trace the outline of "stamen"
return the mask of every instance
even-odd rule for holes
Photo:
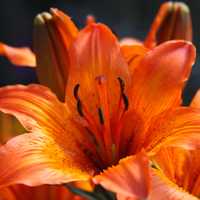
[[[121,97],[122,97],[125,108],[125,111],[127,111],[129,106],[129,102],[128,98],[125,94],[124,92],[125,88],[125,83],[123,79],[119,77],[118,76],[118,80],[120,85],[121,93]]]
[[[99,152],[102,152],[104,144],[102,142],[102,135],[101,137],[99,128],[96,123],[94,119],[91,115],[87,108],[84,104],[84,101],[82,104],[81,98],[80,98],[78,93],[80,88],[80,84],[76,84],[73,91],[73,94],[77,102],[76,107],[77,105],[77,111],[81,117],[83,117],[85,121],[86,119],[87,125],[86,129],[92,133],[93,135],[93,139],[92,143],[95,144]],[[103,125],[104,122],[104,118],[103,113],[100,108],[98,111],[99,113],[100,121]]]
[[[81,117],[84,117],[82,106],[82,104],[79,98],[77,101],[77,110]]]
[[[98,112],[99,118],[101,124],[104,124],[104,118],[103,113],[101,108],[98,108]]]
[[[125,107],[126,112],[127,111],[129,106],[129,101],[127,96],[123,93],[122,92],[122,96]]]
[[[125,85],[124,81],[119,77],[118,76],[118,80],[120,84],[121,93],[124,93]]]
[[[80,84],[76,84],[76,86],[74,88],[74,96],[76,99],[77,101],[79,98],[78,93],[80,86]]]

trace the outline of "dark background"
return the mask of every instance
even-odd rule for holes
[[[115,33],[120,37],[129,36],[133,36],[140,39],[144,38],[148,31],[151,23],[160,5],[166,1],[152,0],[75,0],[0,0],[0,40],[10,45],[17,46],[31,46],[32,42],[32,23],[36,14],[46,10],[47,12],[50,7],[56,7],[68,13],[80,28],[84,25],[85,18],[88,14],[92,14],[96,16],[97,21],[102,22],[110,26]],[[1,57],[0,60],[0,84],[1,86],[10,84],[21,83],[27,84],[31,82],[37,82],[36,76],[33,69],[25,68],[17,68],[12,66],[6,59]],[[200,13],[200,0],[186,0],[185,2],[189,5],[192,15],[194,34],[194,43],[197,47],[197,51],[199,52],[200,44],[199,42],[200,38],[200,21],[199,17]],[[193,69],[192,75],[185,91],[185,99],[187,103],[191,97],[200,85],[200,67],[197,61],[197,63]]]

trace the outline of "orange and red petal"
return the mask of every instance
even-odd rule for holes
[[[23,184],[31,186],[35,186],[45,184],[60,184],[72,181],[79,180],[87,180],[90,176],[90,171],[87,165],[82,165],[71,160],[69,154],[75,157],[77,156],[75,152],[70,152],[66,149],[62,148],[52,137],[47,136],[40,132],[35,133],[30,133],[21,135],[14,138],[9,141],[4,145],[0,147],[0,187],[2,187],[14,184]]]
[[[130,94],[132,97],[130,101],[133,107],[144,119],[146,121],[150,120],[154,116],[166,110],[180,105],[182,101],[181,96],[186,81],[187,81],[191,71],[191,68],[194,62],[196,53],[195,52],[195,47],[191,43],[183,41],[171,41],[162,44],[147,53],[147,54],[140,63],[140,65],[136,68],[134,73],[132,87],[130,90]]]
[[[169,180],[161,171],[152,169],[152,190],[148,198],[150,200],[198,200],[198,198],[190,194],[186,191],[179,187],[174,183]]]
[[[73,43],[77,36],[79,31],[75,24],[74,23],[68,15],[64,13],[60,10],[55,8],[51,8],[50,11],[54,19],[56,27],[58,28],[59,32],[61,35],[63,39],[63,41],[67,47],[68,48],[70,48],[71,44]]]
[[[155,162],[167,177],[173,182],[180,186],[185,190],[194,195],[198,196],[200,191],[200,184],[199,186],[200,176],[199,174],[200,170],[200,161],[199,156],[200,150],[188,150],[181,148],[169,147],[167,148],[163,148],[152,158]]]
[[[22,66],[35,67],[36,65],[36,59],[34,54],[29,48],[25,47],[18,48],[9,46],[3,43],[0,43],[0,55],[7,57],[10,62],[15,65]]]
[[[165,112],[154,118],[151,122],[151,124],[146,134],[145,135],[145,141],[142,145],[141,143],[141,148],[145,148],[152,152],[153,153],[157,152],[161,147],[172,146],[182,147],[188,149],[196,149],[200,147],[200,110],[198,109],[187,107],[180,107],[171,111]]]
[[[113,167],[109,168],[100,174],[93,178],[93,179],[96,184],[100,184],[107,189],[112,191],[118,194],[118,195],[130,197],[135,198],[140,198],[142,199],[147,197],[149,192],[150,184],[149,164],[148,159],[145,154],[144,152],[141,152],[134,156],[131,156],[121,160],[118,165]]]

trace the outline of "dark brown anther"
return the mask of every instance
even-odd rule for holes
[[[118,76],[119,85],[120,83],[121,96],[123,100],[125,108],[125,110],[128,110],[129,104],[128,98],[125,94],[124,92],[125,88],[125,83],[123,79],[119,77]]]
[[[98,108],[98,112],[99,118],[101,124],[104,124],[104,118],[103,113],[101,109],[102,108]]]
[[[75,100],[79,100],[78,92],[80,87],[80,84],[76,84],[75,88],[74,86],[74,92],[73,90],[74,93],[74,97],[77,99]]]
[[[81,117],[84,117],[82,106],[82,104],[79,98],[77,101],[77,110]]]
[[[129,106],[129,104],[128,97],[123,93],[122,92],[122,96],[125,107],[125,111],[127,111]]]
[[[118,80],[120,85],[121,93],[124,93],[125,85],[124,80],[123,82],[122,78],[118,77]]]

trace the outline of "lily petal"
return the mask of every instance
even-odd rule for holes
[[[181,148],[170,147],[166,148],[162,148],[153,158],[154,161],[168,178],[182,188],[192,194],[196,196],[199,196],[200,188],[199,184],[200,178],[199,171],[200,173],[200,163],[199,156],[200,150],[191,150],[191,151]]]
[[[190,106],[194,108],[200,108],[200,90],[198,90],[193,98],[191,103]]]
[[[144,152],[141,152],[134,156],[131,156],[121,160],[118,165],[113,167],[109,168],[99,175],[93,178],[93,179],[95,183],[100,184],[107,189],[117,193],[118,194],[124,196],[135,198],[145,198],[148,196],[150,184],[149,166],[148,159],[145,154]]]
[[[12,139],[5,145],[0,147],[0,185],[1,187],[13,184],[21,183],[26,185],[33,186],[45,184],[59,184],[76,180],[86,180],[89,178],[89,174],[87,170],[87,166],[81,169],[81,167],[73,162],[69,157],[69,153],[72,156],[77,156],[75,152],[70,152],[64,149],[55,142],[52,138],[45,135],[37,132],[38,133],[30,133],[21,135],[16,137]]]
[[[124,57],[127,62],[129,67],[129,71],[132,77],[133,75],[133,73],[135,69],[139,64],[141,60],[146,54],[148,51],[149,50],[142,45],[137,44],[139,45],[134,44],[136,45],[125,45],[121,46],[121,50]]]
[[[186,107],[181,107],[172,111],[166,112],[161,114],[157,117],[151,121],[151,124],[145,136],[145,141],[142,147],[146,148],[153,153],[157,152],[160,148],[162,145],[162,147],[171,146],[175,146],[182,147],[188,149],[196,149],[200,147],[200,111],[199,109],[192,108]]]
[[[0,88],[0,110],[5,113],[13,115],[18,119],[27,130],[32,131],[36,131],[42,128],[49,130],[53,130],[56,127],[64,128],[62,123],[68,115],[67,106],[58,101],[55,95],[47,88],[43,86],[35,84],[31,84],[28,86],[18,85],[12,86],[8,86]],[[55,123],[58,121],[59,123]]]
[[[14,115],[24,126],[28,131],[33,132],[40,133],[44,136],[51,138],[45,141],[50,141],[50,144],[44,143],[48,147],[50,152],[52,147],[55,151],[55,153],[61,151],[61,157],[57,157],[64,160],[59,162],[57,160],[58,165],[62,166],[62,162],[67,162],[70,170],[71,167],[76,166],[77,170],[88,171],[91,175],[93,171],[91,163],[88,160],[85,154],[78,148],[77,139],[79,138],[80,132],[70,119],[67,109],[66,105],[59,102],[55,95],[52,94],[47,88],[42,86],[37,85],[23,86],[21,85],[17,86],[11,86],[5,87],[0,89],[0,110],[6,113]],[[52,145],[57,145],[56,150]],[[8,146],[13,143],[12,142],[7,144]],[[71,172],[66,170],[66,174]],[[20,170],[16,173],[22,173]],[[21,143],[17,138],[17,142]],[[31,143],[31,137],[29,142]],[[5,156],[5,158],[7,154],[7,150]]]
[[[69,17],[60,11],[56,9],[51,9],[51,13],[44,13],[40,14],[35,18],[34,29],[34,50],[36,54],[37,62],[37,72],[39,79],[40,83],[44,84],[50,88],[56,93],[60,100],[64,100],[66,83],[67,83],[69,67],[69,48],[76,37],[78,32],[78,30]]]
[[[195,48],[191,43],[183,41],[171,41],[162,44],[154,49],[148,53],[140,63],[140,66],[135,69],[131,91],[132,97],[131,101],[132,105],[145,120],[146,121],[150,120],[152,116],[154,116],[168,109],[170,109],[181,104],[181,97],[182,91],[189,76],[195,59]]]
[[[18,48],[9,46],[3,43],[0,43],[0,55],[7,57],[12,64],[22,66],[35,67],[36,65],[36,59],[34,54],[29,48],[25,47]]]
[[[198,198],[188,193],[169,180],[161,171],[157,170],[152,170],[152,190],[150,195],[148,199],[151,200],[198,200]]]
[[[167,3],[163,3],[159,10],[159,11],[152,24],[150,31],[147,36],[145,41],[144,44],[146,47],[151,48],[164,42],[170,40],[175,40],[180,39],[185,40],[192,41],[192,25],[189,7],[184,3],[182,2],[165,2]]]

